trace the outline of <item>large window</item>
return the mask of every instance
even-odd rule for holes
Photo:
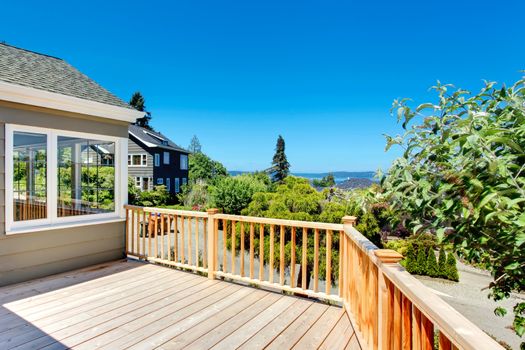
[[[58,192],[57,213],[58,217],[114,212],[115,208],[115,167],[114,163],[115,153],[115,143],[111,142],[72,137],[58,136],[58,163]]]
[[[128,166],[135,166],[133,167],[140,166],[147,166],[147,154],[129,154],[128,157]]]
[[[183,170],[187,170],[188,168],[188,155],[184,154],[181,154],[180,157],[180,169]]]
[[[127,139],[23,126],[6,125],[6,174],[10,174],[6,180],[6,192],[6,228],[8,232],[19,228],[52,224],[77,220],[73,217],[100,218],[117,216],[121,211],[122,200],[119,196],[123,193],[121,185],[126,183],[119,180],[121,168],[125,169],[126,163],[119,160],[119,146]]]
[[[168,152],[163,152],[163,164],[169,165],[170,161],[170,153]]]

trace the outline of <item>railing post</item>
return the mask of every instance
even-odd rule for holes
[[[355,270],[351,271],[350,268],[354,269],[356,267],[351,265],[349,260],[354,259],[355,250],[351,250],[351,246],[347,235],[343,233],[342,241],[340,243],[340,252],[342,252],[342,257],[341,261],[342,269],[342,285],[340,289],[341,297],[348,306],[350,308],[354,306],[351,302],[353,296],[351,295],[352,291],[350,287],[350,281],[356,278],[355,274]],[[356,223],[357,218],[354,216],[345,216],[342,218],[343,226],[345,233],[348,228],[353,227]]]
[[[388,281],[385,278],[381,268],[382,264],[397,264],[403,257],[402,255],[393,250],[387,249],[379,249],[374,251],[374,253],[379,261],[377,279],[378,277],[378,302],[377,306],[378,310],[378,318],[377,322],[378,328],[378,348],[384,350],[392,348],[394,341],[393,337],[398,336],[394,331],[393,322],[402,322],[402,319],[395,320],[394,316],[393,299],[394,295],[390,291],[394,286]]]
[[[207,210],[208,217],[207,228],[208,252],[208,257],[207,255],[208,263],[208,279],[215,279],[215,274],[217,266],[217,237],[215,229],[215,220],[214,215],[218,213],[218,209],[213,208]]]

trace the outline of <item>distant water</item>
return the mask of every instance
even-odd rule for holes
[[[361,178],[368,179],[374,181],[375,172],[372,171],[356,172],[336,171],[338,172],[331,172],[334,176],[336,183],[340,183],[352,178]],[[292,175],[309,179],[309,180],[320,179],[328,175],[328,171],[327,173],[292,173]],[[246,171],[230,171],[229,173],[233,176],[243,173],[250,173]]]

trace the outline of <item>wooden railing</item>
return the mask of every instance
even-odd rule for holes
[[[362,347],[370,349],[434,349],[435,344],[441,349],[503,349],[496,342],[408,273],[399,263],[403,256],[391,250],[379,249],[354,228],[356,217],[343,217],[343,224],[332,224],[219,214],[216,209],[200,212],[126,206],[126,249],[129,256],[206,274],[210,279],[219,278],[310,297],[342,305],[351,319]]]

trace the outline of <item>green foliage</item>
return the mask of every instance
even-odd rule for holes
[[[335,179],[332,173],[329,173],[328,175],[319,180],[318,179],[314,179],[312,183],[313,183],[313,186],[322,188],[331,187],[335,186]]]
[[[191,153],[202,153],[202,147],[200,142],[197,136],[195,134],[192,138],[189,146],[188,149]]]
[[[456,259],[453,253],[452,252],[447,255],[447,257],[445,267],[446,275],[447,273],[447,278],[454,281],[459,281],[459,275],[457,269],[456,263]]]
[[[433,277],[439,277],[439,270],[438,265],[434,251],[435,250],[429,249],[427,253],[427,257],[425,274],[428,276]]]
[[[494,278],[491,288],[491,297],[497,301],[509,297],[511,292],[519,292],[525,289],[525,161],[525,80],[521,79],[510,87],[497,87],[495,83],[488,81],[478,94],[438,83],[434,88],[438,95],[435,103],[425,103],[415,107],[410,106],[408,99],[395,101],[393,108],[399,121],[403,121],[404,135],[396,137],[387,136],[387,149],[396,144],[404,149],[403,156],[396,160],[382,180],[382,186],[400,220],[414,232],[432,231],[442,240],[453,245],[455,251],[466,260],[477,264],[490,270]]]
[[[409,244],[406,252],[404,264],[403,264],[408,272],[411,273],[416,273],[414,269],[416,262],[416,254],[413,245]]]
[[[224,177],[218,180],[216,184],[210,187],[210,206],[220,209],[223,213],[230,214],[238,214],[249,205],[255,193],[260,192],[264,192],[268,189],[265,183],[261,181],[256,177],[249,174],[245,174],[233,177]]]
[[[290,165],[287,159],[285,152],[285,142],[283,136],[279,135],[276,146],[275,155],[274,153],[272,164],[272,180],[275,182],[281,182],[289,175],[289,171]]]
[[[138,191],[134,192],[134,199],[129,195],[129,200],[130,204],[134,205],[152,207],[162,207],[167,205],[170,199],[170,195],[165,186],[161,185],[162,186],[155,186],[152,191]]]
[[[423,275],[427,274],[426,273],[426,268],[427,258],[426,249],[420,246],[417,250],[416,263],[413,270],[414,270],[414,274]]]
[[[144,117],[140,118],[136,120],[135,124],[141,127],[145,128],[149,130],[153,130],[149,123],[150,123],[151,117],[151,113],[146,110],[145,101],[145,99],[142,94],[138,91],[132,95],[132,96],[129,102],[129,105],[140,111],[145,113]]]
[[[201,153],[194,153],[189,155],[189,179],[190,185],[200,180],[210,183],[212,183],[217,180],[228,175],[226,168],[219,162],[213,160],[205,154]]]
[[[441,247],[440,251],[439,249],[438,268],[438,277],[445,278],[447,277],[446,264],[446,255],[445,251],[443,247]]]
[[[205,181],[201,180],[197,180],[197,181],[188,186],[183,186],[182,191],[178,196],[180,202],[182,202],[184,206],[188,208],[192,208],[195,210],[200,210],[208,206],[209,200],[208,186]]]

